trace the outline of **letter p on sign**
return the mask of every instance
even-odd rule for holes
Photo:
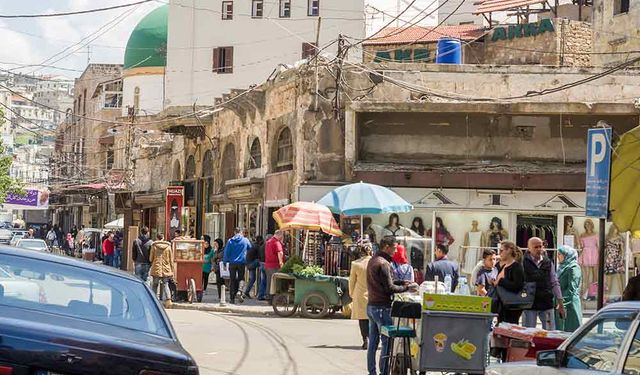
[[[599,163],[604,161],[606,155],[607,147],[607,141],[604,133],[597,133],[592,135],[591,140],[591,148],[592,156],[590,160],[589,171],[589,176],[593,177],[596,173],[596,165]]]

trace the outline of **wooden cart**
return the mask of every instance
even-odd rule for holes
[[[172,248],[174,257],[175,267],[176,295],[178,300],[184,299],[191,303],[201,299],[203,291],[202,268],[204,261],[204,241],[200,240],[186,239],[172,240]]]

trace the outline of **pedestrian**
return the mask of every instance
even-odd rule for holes
[[[119,229],[115,231],[114,238],[114,249],[115,247],[113,265],[114,267],[119,269],[121,268],[121,264],[122,250],[124,238],[122,231],[121,232]],[[148,230],[147,228],[147,232],[148,234]]]
[[[266,242],[264,242],[263,242],[258,249],[258,255],[260,264],[259,269],[260,275],[259,279],[258,294],[258,300],[262,301],[266,300],[267,290],[267,276],[265,270],[265,252]],[[267,241],[273,236],[269,234],[266,238]]]
[[[249,273],[249,281],[245,289],[244,294],[244,298],[251,298],[250,293],[256,281],[257,273],[260,267],[259,250],[260,246],[264,245],[264,241],[262,236],[257,236],[254,242],[252,247],[247,251],[246,262],[246,266]],[[260,293],[256,293],[257,298]],[[255,288],[259,290],[259,287]]]
[[[73,256],[74,248],[74,240],[71,233],[67,233],[62,247],[64,251],[67,256]]]
[[[132,248],[132,259],[134,263],[135,275],[140,278],[143,282],[147,283],[150,270],[151,267],[150,252],[153,242],[149,237],[149,227],[143,226],[140,230],[139,236],[133,241]]]
[[[113,266],[113,261],[115,250],[114,238],[114,234],[112,231],[108,231],[106,237],[102,243],[103,261],[104,265]]]
[[[387,358],[390,354],[387,335],[381,337],[380,332],[383,326],[387,326],[392,324],[391,313],[391,305],[393,294],[407,292],[410,288],[411,283],[407,281],[398,281],[394,282],[392,278],[391,260],[397,249],[397,241],[394,236],[386,236],[381,240],[380,251],[370,259],[367,265],[367,284],[368,298],[367,315],[370,322],[369,329],[369,339],[367,355],[367,366],[369,375],[376,375],[376,353],[379,342],[381,341],[382,347],[379,364],[381,374],[387,374],[386,367]]]
[[[562,317],[558,314],[556,314],[557,329],[568,332],[573,332],[582,324],[582,310],[580,298],[581,278],[581,269],[577,260],[577,251],[571,246],[563,245],[558,248],[557,258],[560,265],[558,273],[558,277],[562,294],[564,307],[566,316]]]
[[[71,232],[72,237],[75,239],[78,231],[77,227],[78,226],[74,224],[72,227]]]
[[[215,252],[211,244],[211,237],[205,234],[201,237],[204,242],[204,254],[202,270],[203,286],[203,294],[206,292],[209,281],[209,276],[211,272],[212,268],[214,262]],[[201,302],[201,299],[197,302]]]
[[[224,279],[221,275],[220,263],[223,262],[223,255],[224,253],[223,248],[224,246],[223,241],[220,237],[214,240],[213,245],[214,256],[213,261],[213,267],[216,278],[216,283],[218,295],[219,300],[222,300],[222,287],[225,283]]]
[[[163,302],[165,307],[170,307],[176,287],[174,279],[174,258],[170,243],[164,240],[162,233],[158,233],[155,240],[151,246],[149,258],[151,262],[150,274],[152,277],[152,289]],[[162,285],[161,290],[158,290],[160,284]]]
[[[31,226],[27,231],[24,236],[25,239],[34,239],[35,237],[34,233],[35,233],[33,228]]]
[[[81,225],[80,229],[77,234],[75,238],[75,243],[77,250],[78,248],[80,253],[81,252],[85,241],[85,226]]]
[[[272,302],[272,296],[270,292],[271,281],[274,275],[284,264],[284,252],[282,240],[283,238],[283,232],[280,230],[276,230],[273,236],[266,242],[265,249],[265,268],[267,287],[269,290],[267,299]]]
[[[436,260],[433,262],[428,264],[425,271],[425,280],[430,281],[435,281],[435,276],[438,276],[438,281],[444,281],[448,274],[451,278],[451,288],[450,292],[453,292],[457,286],[459,274],[459,265],[455,262],[448,259],[448,246],[441,244],[436,244],[435,256]]]
[[[623,301],[640,301],[640,274],[630,278],[627,285],[624,290],[622,296]]]
[[[55,226],[50,228],[46,236],[46,239],[47,243],[50,247],[57,246],[58,246],[56,230],[55,232]]]
[[[368,349],[369,326],[369,320],[367,314],[368,295],[367,284],[367,267],[372,255],[372,247],[370,242],[359,247],[359,254],[360,258],[352,262],[349,278],[349,293],[352,299],[352,307],[351,320],[358,320],[360,332],[362,339],[362,350]]]
[[[397,249],[395,253],[392,258],[392,266],[393,276],[392,276],[394,280],[407,281],[414,282],[414,271],[412,266],[408,262],[404,246],[398,244]]]
[[[528,248],[527,252],[524,256],[523,264],[526,282],[536,282],[536,288],[534,300],[531,309],[524,310],[523,317],[523,326],[528,327],[535,328],[538,317],[541,321],[543,330],[555,330],[555,314],[554,307],[558,310],[559,316],[564,317],[565,313],[563,299],[559,281],[553,263],[547,256],[542,239],[537,237],[533,237],[528,240]],[[556,300],[554,305],[554,296]]]
[[[475,284],[477,288],[477,292],[478,296],[483,296],[496,297],[495,288],[492,282],[497,279],[498,271],[496,267],[497,257],[496,252],[492,249],[488,248],[483,250],[483,259],[482,268],[479,269],[475,277]]]
[[[61,227],[59,227],[56,225],[55,227],[54,225],[56,235],[56,239],[59,247],[63,247],[64,246],[65,236],[63,231]]]
[[[252,246],[249,240],[244,237],[242,228],[235,228],[235,235],[230,239],[228,241],[224,249],[223,262],[229,267],[230,277],[230,303],[235,304],[236,297],[239,293],[239,301],[244,303],[244,298],[239,288],[240,281],[244,279],[244,272],[246,261],[246,253]]]
[[[180,229],[176,229],[174,232],[174,236],[173,240],[180,240],[187,239],[183,236],[182,235],[182,231]]]

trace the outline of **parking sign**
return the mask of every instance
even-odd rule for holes
[[[612,128],[597,128],[588,130],[587,147],[586,178],[586,216],[606,219],[608,214],[609,198],[610,169],[611,165],[611,146]]]

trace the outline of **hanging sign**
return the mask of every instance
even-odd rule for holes
[[[182,211],[184,203],[184,186],[171,186],[166,188],[166,202],[165,215],[166,225],[165,229],[166,235],[166,240],[171,241],[175,236],[175,231],[179,229],[182,230],[183,223],[182,222]]]
[[[608,215],[610,174],[611,162],[611,146],[612,128],[588,129],[587,148],[586,177],[586,216],[606,219]]]

